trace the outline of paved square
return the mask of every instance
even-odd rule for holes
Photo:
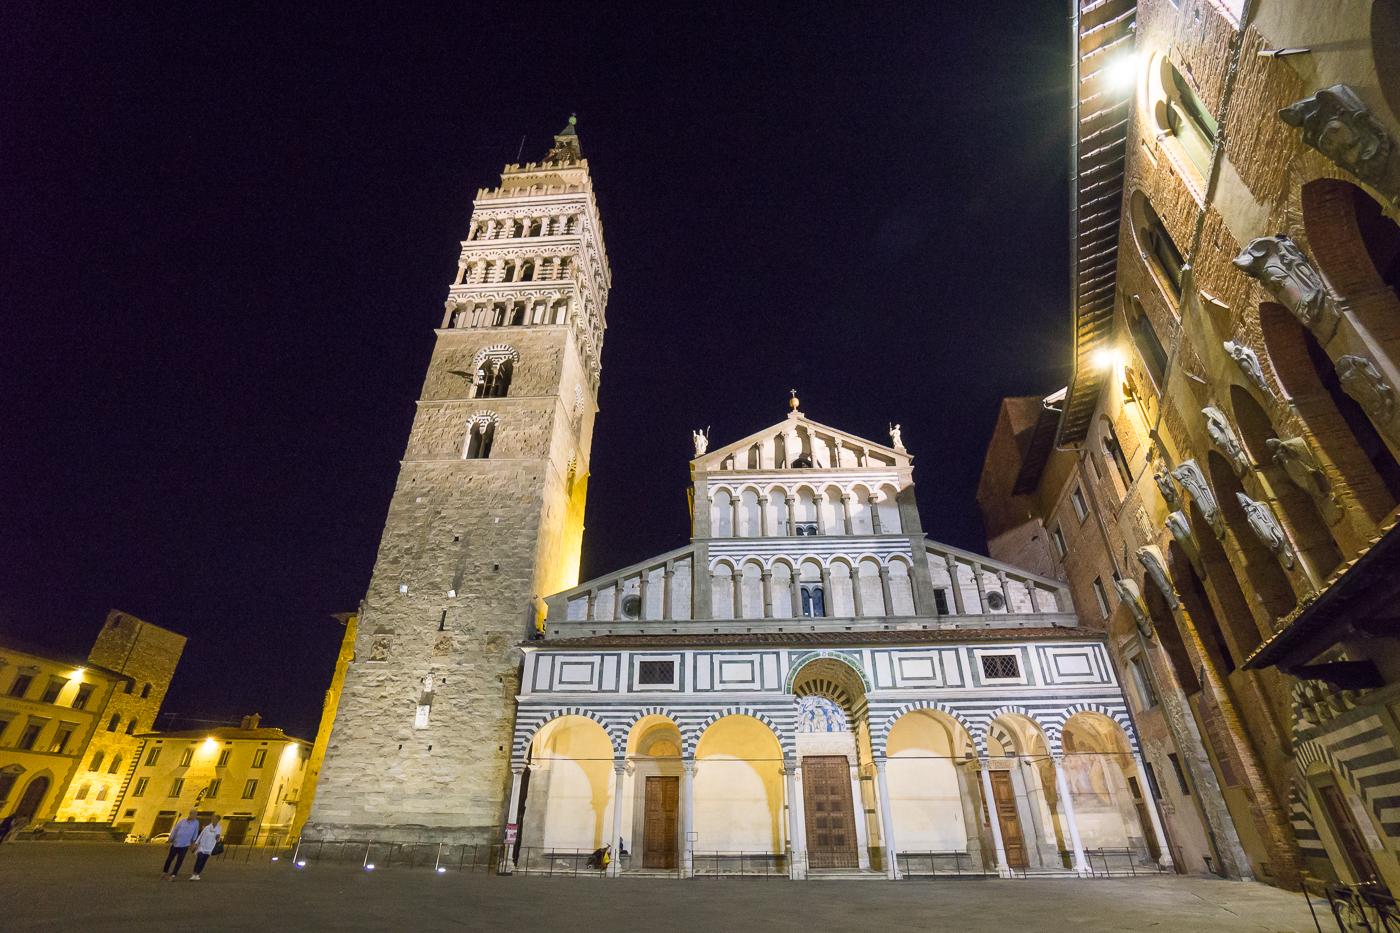
[[[512,877],[398,868],[367,870],[329,864],[298,869],[288,864],[210,862],[200,883],[159,881],[165,848],[149,845],[21,842],[0,846],[0,929],[7,931],[245,931],[335,930],[348,932],[393,930],[562,931],[581,933],[760,930],[766,933],[993,931],[998,933],[1159,931],[1163,933],[1316,932],[1303,898],[1264,885],[1177,878],[1098,880],[819,882]],[[1328,915],[1322,930],[1335,930]]]

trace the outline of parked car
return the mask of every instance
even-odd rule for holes
[[[162,833],[151,836],[148,841],[154,843],[168,844],[170,836],[168,832]]]

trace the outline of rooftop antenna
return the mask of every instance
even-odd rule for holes
[[[526,141],[526,137],[523,133],[517,155],[517,162],[518,164],[523,153],[523,147]]]

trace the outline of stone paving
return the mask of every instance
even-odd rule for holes
[[[367,870],[345,865],[294,867],[288,862],[211,862],[200,882],[158,880],[165,848],[151,845],[21,842],[0,845],[0,930],[9,931],[295,931],[530,931],[557,929],[572,933],[645,933],[761,929],[766,933],[821,933],[825,931],[995,931],[999,933],[1160,931],[1164,933],[1317,932],[1302,897],[1258,884],[1172,877],[1100,880],[938,880],[897,882],[624,879],[513,877],[401,868]],[[1329,916],[1322,916],[1324,932],[1336,929]]]

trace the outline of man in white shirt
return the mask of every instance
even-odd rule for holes
[[[218,815],[214,815],[211,822],[201,831],[195,844],[196,852],[196,857],[194,869],[190,879],[196,881],[201,880],[201,873],[210,855],[214,853],[217,845],[221,840],[223,832]]]
[[[174,882],[189,848],[201,831],[200,823],[196,817],[197,809],[191,809],[187,817],[176,824],[171,830],[169,836],[170,849],[164,865],[162,879],[168,875],[170,881]],[[171,870],[172,862],[175,867]]]

